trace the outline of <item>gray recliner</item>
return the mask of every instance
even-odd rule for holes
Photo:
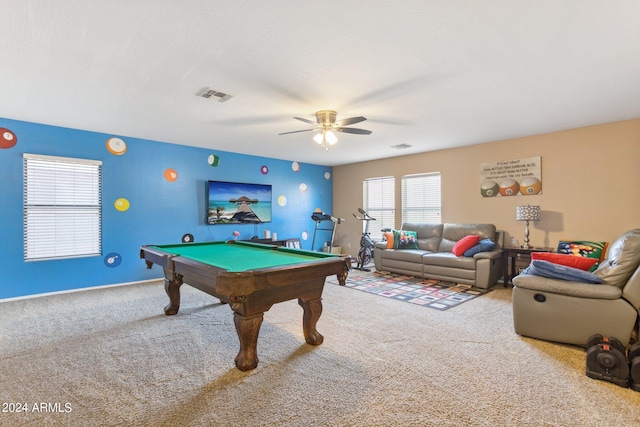
[[[635,229],[622,234],[609,248],[607,259],[601,262],[594,274],[603,278],[602,284],[588,284],[548,278],[526,274],[515,277],[513,281],[512,302],[515,333],[522,335],[550,341],[585,346],[592,335],[599,334],[603,336],[614,337],[627,345],[638,326],[638,317],[640,306],[640,229]]]

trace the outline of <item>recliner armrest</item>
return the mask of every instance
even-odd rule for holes
[[[375,249],[380,249],[382,250],[387,249],[387,242],[385,241],[378,241],[380,242],[376,242],[374,246]]]
[[[528,274],[523,274],[516,276],[513,280],[514,287],[537,291],[557,294],[584,298],[613,300],[621,298],[622,294],[622,290],[615,286],[600,284],[591,284],[554,279]]]
[[[493,249],[495,250],[480,252],[472,256],[476,259],[497,259],[502,258],[503,254],[503,253],[502,249]]]

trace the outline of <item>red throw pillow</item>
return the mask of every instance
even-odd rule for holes
[[[479,235],[468,235],[456,242],[452,250],[452,253],[457,256],[461,256],[469,249],[470,249],[479,243]]]
[[[569,267],[576,268],[587,272],[599,259],[572,255],[555,253],[539,252],[531,252],[531,260],[543,260]]]

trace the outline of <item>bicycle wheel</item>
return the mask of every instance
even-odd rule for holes
[[[361,247],[358,252],[357,257],[357,259],[361,267],[363,267],[367,265],[371,260],[371,251],[369,248],[365,247]]]

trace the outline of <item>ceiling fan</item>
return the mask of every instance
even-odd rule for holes
[[[367,120],[364,116],[353,117],[336,121],[337,113],[332,110],[321,110],[315,113],[316,122],[300,117],[292,117],[295,119],[316,126],[313,128],[281,133],[279,135],[310,131],[319,132],[314,136],[313,140],[322,146],[327,151],[329,147],[337,142],[337,138],[333,132],[339,132],[355,134],[368,135],[373,131],[363,129],[346,127],[346,126]]]

